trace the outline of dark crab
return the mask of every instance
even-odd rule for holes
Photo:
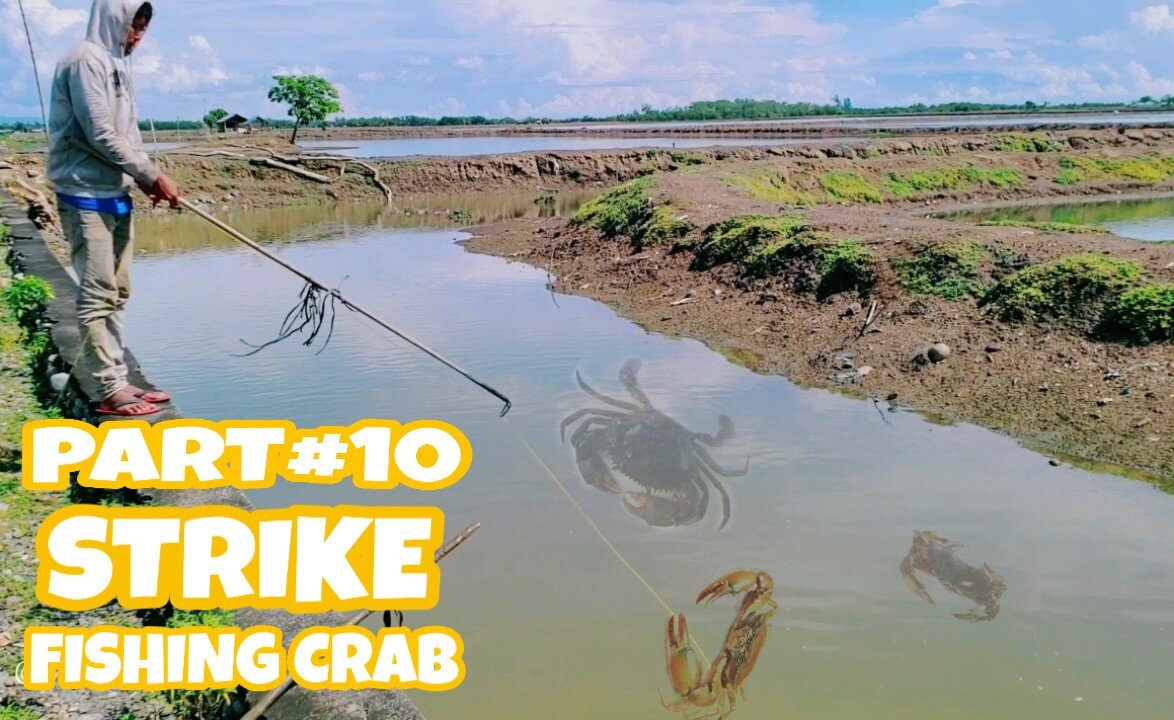
[[[704,446],[718,447],[730,439],[734,431],[732,420],[723,415],[718,417],[719,430],[716,435],[692,432],[653,407],[637,383],[636,374],[641,364],[639,360],[629,360],[621,370],[618,378],[636,403],[605,396],[587,385],[576,372],[576,380],[588,395],[611,407],[581,409],[564,419],[559,433],[565,442],[568,427],[582,420],[570,437],[580,473],[587,484],[607,493],[621,495],[626,509],[652,526],[667,527],[691,524],[703,518],[707,510],[712,485],[722,497],[723,514],[721,528],[728,522],[730,514],[730,496],[718,477],[737,477],[747,474],[748,462],[739,470],[724,470],[710,455]]]
[[[975,603],[977,607],[968,613],[954,613],[955,617],[971,622],[983,622],[993,620],[999,613],[999,599],[1006,589],[1005,578],[985,564],[978,569],[958,558],[956,552],[962,544],[954,543],[929,531],[919,531],[914,534],[913,546],[900,565],[902,576],[908,586],[920,597],[932,604],[934,600],[917,577],[915,571],[919,571],[936,577],[945,589],[952,593],[963,596]]]

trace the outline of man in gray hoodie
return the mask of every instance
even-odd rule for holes
[[[122,330],[123,313],[130,295],[130,267],[134,252],[131,191],[135,183],[155,204],[162,200],[177,208],[180,195],[175,182],[157,168],[143,149],[128,58],[145,33],[154,13],[150,3],[139,0],[94,0],[86,38],[59,62],[55,72],[49,120],[50,140],[47,175],[55,187],[63,230],[71,248],[72,261],[79,283],[76,301],[82,339],[82,353],[74,364],[84,391],[99,404],[95,411],[102,415],[141,416],[159,412],[158,404],[171,400],[166,393],[129,386]]]

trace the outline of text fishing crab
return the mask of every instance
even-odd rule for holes
[[[713,459],[705,447],[720,447],[734,435],[733,422],[723,414],[718,417],[719,430],[716,435],[691,431],[655,408],[639,386],[636,376],[642,362],[633,358],[619,372],[619,380],[635,402],[613,398],[594,390],[576,373],[578,384],[588,395],[610,407],[582,409],[565,418],[560,427],[560,436],[565,443],[567,428],[580,422],[570,438],[579,472],[588,485],[607,493],[622,496],[624,508],[651,526],[661,527],[684,526],[698,521],[706,515],[712,486],[722,496],[722,528],[730,518],[730,496],[719,477],[738,477],[747,474],[749,461],[739,470],[726,470]]]

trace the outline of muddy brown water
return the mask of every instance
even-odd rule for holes
[[[949,426],[750,372],[696,342],[649,334],[595,301],[549,293],[544,270],[464,251],[453,229],[397,226],[402,219],[374,210],[323,207],[233,214],[230,221],[322,279],[343,282],[344,291],[510,395],[516,408],[503,421],[496,401],[414,350],[343,311],[325,353],[289,341],[248,359],[233,356],[273,334],[301,289],[295,280],[247,249],[224,242],[195,216],[141,221],[127,335],[153,381],[174,392],[187,415],[211,419],[290,418],[302,426],[344,425],[366,418],[442,418],[467,432],[475,452],[472,471],[459,485],[439,493],[359,491],[352,486],[283,485],[251,496],[259,507],[311,504],[440,505],[451,533],[476,520],[483,531],[442,564],[442,599],[437,609],[407,616],[409,625],[444,624],[463,634],[469,675],[460,689],[443,694],[409,693],[429,718],[673,718],[659,698],[673,695],[665,673],[665,607],[682,612],[709,659],[716,656],[738,603],[727,598],[706,609],[693,604],[702,587],[733,569],[761,570],[773,575],[778,612],[733,718],[1165,718],[1174,702],[1169,669],[1174,639],[1174,499],[1141,483],[1050,464],[1009,439],[973,426]],[[932,531],[963,547],[921,546],[954,595],[929,573],[916,574],[935,604],[923,600],[902,576],[917,531]],[[996,573],[1005,584],[994,620],[972,623],[954,616],[994,605],[962,597],[994,586]],[[647,483],[674,487],[678,494],[642,498],[636,480],[614,472],[617,495],[607,491],[607,469],[617,464]],[[719,483],[730,496],[730,520],[723,529]],[[556,476],[546,475],[523,440]]]

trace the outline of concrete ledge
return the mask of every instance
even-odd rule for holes
[[[21,206],[0,186],[0,218],[11,230],[11,263],[17,271],[39,277],[52,286],[56,295],[46,312],[51,323],[51,342],[56,359],[45,370],[48,374],[73,371],[68,359],[79,357],[81,339],[74,304],[76,285],[72,277],[60,263]],[[273,720],[297,720],[319,718],[369,720],[422,720],[422,715],[403,692],[372,691],[336,692],[311,692],[295,686],[264,716]],[[333,626],[345,623],[353,613],[333,613],[318,615],[296,615],[282,611],[243,609],[234,613],[240,627],[268,625],[281,629],[287,644],[300,630],[317,625]],[[235,487],[209,490],[155,491],[148,498],[158,504],[183,507],[225,505],[248,510],[254,509],[246,496]],[[73,378],[58,395],[59,407],[65,417],[95,423],[99,420],[90,410],[90,399],[86,397]],[[151,386],[132,354],[127,352],[131,383],[143,387]],[[175,400],[161,412],[146,419],[152,423],[182,418]],[[258,694],[250,693],[249,700],[255,702]]]

